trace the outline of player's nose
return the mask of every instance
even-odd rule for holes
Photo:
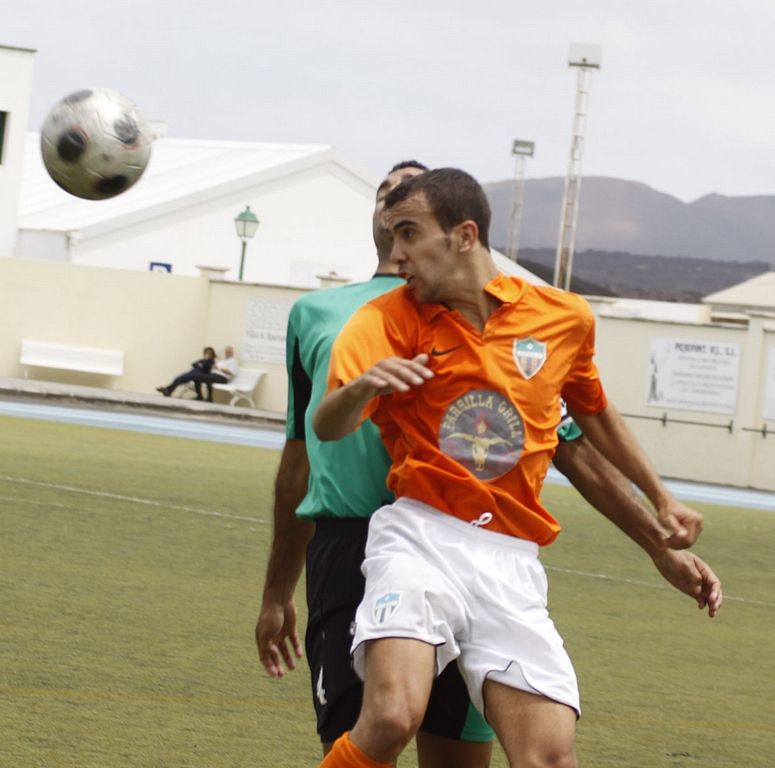
[[[406,261],[405,257],[401,251],[398,241],[394,237],[392,244],[390,254],[390,261],[396,265],[400,266]]]

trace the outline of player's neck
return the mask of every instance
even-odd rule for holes
[[[494,311],[500,306],[501,302],[485,290],[485,286],[500,273],[487,250],[484,250],[476,257],[465,261],[463,269],[452,278],[455,284],[449,299],[443,302],[449,308],[458,311],[469,323],[480,331],[484,329],[487,321]]]
[[[397,266],[388,259],[379,259],[376,271],[375,270],[374,276],[398,276]]]

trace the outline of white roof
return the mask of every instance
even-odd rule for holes
[[[146,172],[132,189],[109,200],[97,201],[83,200],[72,196],[57,186],[49,177],[41,160],[39,133],[28,133],[26,141],[18,226],[24,229],[63,231],[85,230],[96,225],[145,217],[152,208],[155,215],[165,210],[193,204],[262,182],[307,166],[326,162],[336,158],[331,146],[312,144],[280,144],[194,140],[163,138],[154,141],[150,161]]]
[[[28,133],[26,139],[18,222],[19,229],[60,232],[77,232],[87,237],[238,191],[317,165],[334,163],[349,174],[356,184],[363,184],[363,195],[370,198],[376,193],[377,181],[355,169],[330,146],[321,144],[286,144],[159,138],[154,141],[149,165],[145,173],[133,188],[111,199],[99,201],[85,200],[70,195],[55,184],[47,174],[41,158],[39,133]],[[519,276],[534,284],[547,285],[543,280],[493,249],[492,254],[498,268],[506,274]]]
[[[605,317],[624,319],[633,319],[693,324],[709,322],[710,314],[708,307],[700,305],[637,299],[618,299],[601,302],[598,315]]]
[[[754,309],[763,309],[770,310],[775,309],[775,271],[770,271],[752,278],[739,284],[707,296],[703,298],[703,303],[715,306]]]

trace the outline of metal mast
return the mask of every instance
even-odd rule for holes
[[[519,240],[524,198],[524,183],[526,159],[534,154],[534,142],[521,140],[514,140],[512,146],[512,154],[515,159],[515,170],[508,244],[506,256],[513,261],[517,262]]]
[[[565,290],[570,290],[573,257],[580,196],[581,178],[581,168],[592,71],[600,68],[601,51],[599,46],[573,44],[570,48],[568,65],[577,68],[577,89],[575,103],[569,165],[564,187],[564,193],[553,284]]]

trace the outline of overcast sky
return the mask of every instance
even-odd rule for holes
[[[4,0],[0,44],[37,49],[29,128],[37,131],[48,109],[65,94],[89,85],[109,86],[134,99],[148,118],[166,121],[173,137],[331,144],[356,165],[378,178],[394,161],[414,156],[429,165],[461,166],[484,182],[509,178],[514,170],[510,150],[513,138],[534,140],[537,154],[527,165],[528,177],[564,176],[568,165],[576,76],[567,66],[568,47],[573,42],[601,44],[603,67],[593,78],[582,172],[633,179],[688,201],[712,192],[730,195],[775,194],[775,2],[771,0],[433,0],[98,0]]]

